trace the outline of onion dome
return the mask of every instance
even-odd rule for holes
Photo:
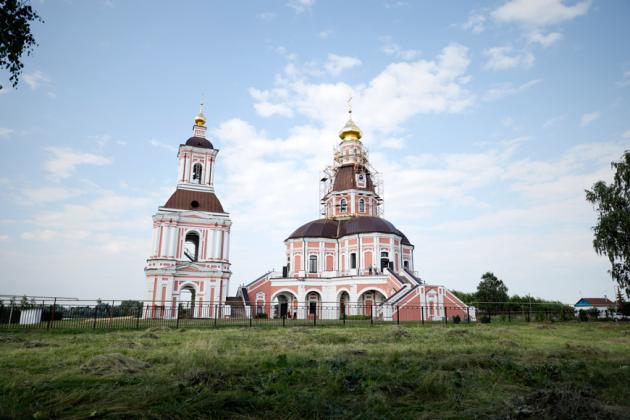
[[[200,148],[213,149],[213,146],[211,142],[207,139],[201,137],[193,136],[188,139],[185,144],[187,146],[197,147]]]
[[[194,121],[196,126],[205,126],[206,122],[206,119],[203,113],[203,102],[200,103],[200,108],[198,114],[195,116]]]
[[[380,233],[393,234],[401,238],[401,243],[405,245],[412,245],[407,237],[390,222],[383,218],[371,216],[361,216],[343,220],[317,219],[305,224],[294,231],[287,239],[306,238],[325,238],[338,239],[347,236],[368,233]]]
[[[351,109],[349,112],[350,116],[344,127],[339,131],[339,137],[343,140],[358,140],[362,138],[362,133],[360,129],[354,122],[351,117]]]

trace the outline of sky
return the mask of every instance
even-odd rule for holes
[[[353,119],[362,128],[372,164],[384,179],[385,216],[415,244],[415,268],[425,281],[461,291],[474,291],[483,273],[493,271],[509,287],[509,292],[574,303],[581,297],[614,296],[607,260],[592,249],[592,228],[597,218],[583,191],[596,181],[612,179],[611,163],[630,147],[630,1],[507,0],[483,2],[348,1],[300,0],[217,2],[117,1],[33,1],[32,5],[46,22],[32,25],[39,46],[27,57],[18,89],[8,88],[8,73],[0,76],[0,195],[0,293],[91,298],[143,298],[145,261],[150,252],[152,216],[176,188],[177,147],[191,135],[192,122],[203,97],[209,137],[219,152],[215,178],[216,193],[233,221],[231,242],[232,292],[270,269],[279,270],[284,262],[284,239],[299,226],[319,217],[318,196],[320,173],[331,162],[337,134],[346,121],[347,99],[352,96]]]

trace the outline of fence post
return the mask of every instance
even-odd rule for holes
[[[144,302],[141,307],[137,307],[137,310],[136,329],[139,329],[139,325],[140,319],[142,315],[144,307]]]
[[[110,315],[110,321],[109,325],[111,329],[113,326],[113,310],[115,302],[113,299],[112,304],[110,307],[109,313]]]
[[[282,315],[284,316],[281,316],[282,320],[282,325],[283,327],[287,326],[285,324],[285,320],[286,316]]]
[[[48,319],[47,329],[50,329],[51,325],[51,323],[54,319],[55,310],[56,302],[56,298],[55,296],[54,301],[51,309],[51,313],[49,315],[49,321]]]
[[[179,328],[180,316],[180,304],[177,304],[176,315],[176,328]]]
[[[371,325],[373,325],[373,319],[374,313],[373,315],[374,306],[375,305],[371,304],[370,317]]]
[[[397,304],[396,307],[397,319],[397,323],[399,326],[400,322],[400,308]]]
[[[421,324],[424,325],[424,306],[421,306]]]
[[[11,299],[11,305],[9,315],[9,327],[11,326],[12,322],[13,313],[14,309],[14,299]]]
[[[466,307],[467,311],[467,322],[469,325],[471,321],[470,318],[470,313],[469,308],[471,308],[467,305]]]
[[[317,305],[315,305],[316,310],[314,314],[313,315],[314,326],[316,326],[317,314]]]
[[[252,312],[252,308],[250,304],[250,309],[249,313],[250,311],[249,318],[249,326],[252,327],[252,319],[253,315]]]
[[[445,325],[449,324],[448,323],[448,319],[447,308],[448,307],[444,306],[444,317]]]
[[[342,311],[343,325],[347,324],[346,323],[346,311],[345,304]]]
[[[217,321],[218,307],[220,305],[215,305],[214,318],[214,325],[215,329],[217,325]]]
[[[94,308],[93,328],[94,329],[96,329],[97,318],[98,304],[99,303],[97,303]]]

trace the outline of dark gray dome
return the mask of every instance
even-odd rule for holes
[[[185,145],[195,147],[202,148],[213,149],[213,147],[212,143],[208,140],[204,138],[200,137],[191,137],[186,141]]]
[[[345,236],[354,235],[362,233],[384,233],[393,234],[401,237],[401,242],[406,245],[412,245],[407,237],[390,222],[383,218],[370,216],[359,216],[344,220],[318,219],[305,224],[294,231],[287,239],[291,239],[308,237],[313,238],[329,238],[338,239]]]

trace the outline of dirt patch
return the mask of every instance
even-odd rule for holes
[[[397,340],[408,338],[412,335],[406,330],[402,328],[398,327],[391,331],[386,334],[387,338]]]
[[[140,336],[140,337],[145,338],[155,339],[159,339],[159,335],[149,331],[144,331]]]
[[[38,341],[34,340],[35,341],[24,341],[23,343],[23,347],[28,348],[33,348],[46,347],[50,346],[50,344],[42,341]]]
[[[566,343],[566,348],[571,351],[583,354],[592,355],[599,355],[603,354],[603,351],[597,348],[589,346],[586,346],[578,344]]]
[[[547,330],[547,329],[551,330],[552,329],[556,329],[557,327],[549,323],[543,323],[545,324],[538,325],[537,328],[539,329],[543,329]]]
[[[593,393],[588,390],[560,389],[547,389],[534,392],[525,397],[519,397],[512,401],[512,406],[508,418],[514,418],[518,419],[529,418],[542,418],[565,419],[585,418],[592,419],[612,419],[617,418],[617,415],[595,399]]]
[[[82,371],[100,375],[130,374],[137,373],[150,366],[147,363],[119,353],[111,353],[113,354],[108,354],[96,356],[89,360],[80,367]]]
[[[21,343],[25,341],[24,339],[13,334],[0,334],[0,343],[4,344],[5,343]]]
[[[157,333],[161,332],[170,331],[174,330],[170,327],[166,326],[154,326],[156,327],[151,327],[145,330],[147,332]]]
[[[514,347],[518,346],[518,343],[510,339],[505,338],[501,338],[498,340],[498,344],[507,347]]]

